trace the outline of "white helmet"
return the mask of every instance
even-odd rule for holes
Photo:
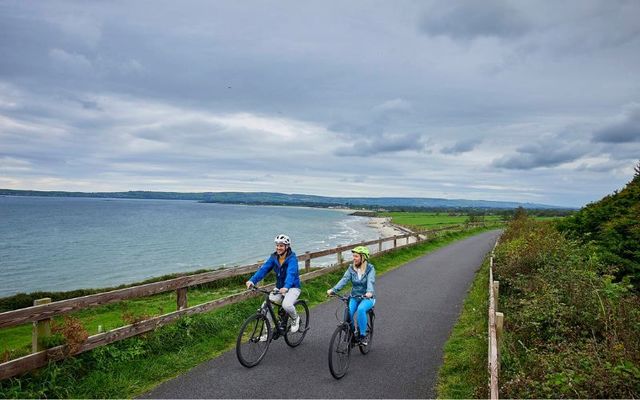
[[[284,244],[289,247],[291,242],[290,239],[287,235],[281,234],[280,234],[275,237],[274,242],[277,244]]]

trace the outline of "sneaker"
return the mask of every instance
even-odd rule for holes
[[[291,333],[295,333],[298,332],[300,324],[300,317],[299,314],[291,325],[290,331]]]
[[[261,335],[259,339],[260,342],[266,342],[268,339],[268,333],[265,333]]]
[[[358,344],[361,346],[367,346],[368,344],[368,336],[363,336],[361,335],[358,340]]]

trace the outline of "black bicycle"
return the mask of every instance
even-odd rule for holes
[[[295,347],[301,344],[309,328],[309,308],[304,300],[298,299],[294,305],[297,313],[301,317],[298,332],[291,332],[292,321],[287,312],[279,305],[276,313],[273,304],[269,298],[270,294],[277,293],[277,290],[269,291],[253,286],[251,290],[262,292],[264,296],[264,302],[254,315],[250,316],[243,324],[237,337],[236,352],[239,362],[244,366],[248,368],[255,366],[263,359],[269,347],[271,341],[283,336],[287,345]],[[275,325],[273,329],[267,315],[270,315]]]
[[[349,364],[351,349],[357,346],[362,354],[368,354],[373,343],[375,314],[373,306],[367,313],[367,335],[365,340],[366,344],[356,341],[357,325],[355,332],[351,327],[349,315],[349,301],[351,297],[359,299],[364,298],[364,296],[344,296],[337,294],[332,295],[341,299],[345,305],[344,310],[343,317],[336,328],[331,338],[328,356],[329,368],[332,375],[335,379],[340,379],[346,374]]]

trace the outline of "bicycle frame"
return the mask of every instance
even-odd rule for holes
[[[335,293],[331,296],[337,297],[344,302],[344,306],[343,321],[338,324],[338,326],[345,325],[345,323],[350,334],[353,338],[357,322],[358,321],[354,321],[354,329],[351,328],[351,322],[349,306],[349,302],[351,298],[360,299],[366,299],[366,297],[361,295],[353,296],[351,295],[345,296]]]
[[[357,346],[362,354],[368,354],[370,342],[358,340],[356,334],[358,332],[357,321],[353,321],[354,325],[352,329],[349,306],[350,298],[361,299],[367,298],[364,296],[343,296],[333,292],[332,296],[338,297],[344,304],[344,309],[343,320],[338,323],[331,338],[328,356],[329,366],[330,371],[333,377],[340,380],[346,373],[348,368],[351,349]],[[375,315],[372,307],[367,313],[368,320],[371,324],[367,334],[370,339],[373,337],[373,322]]]
[[[252,285],[252,290],[258,291],[263,293],[264,301],[263,305],[257,310],[258,314],[264,315],[268,312],[270,315],[274,325],[273,330],[273,334],[271,340],[275,340],[281,335],[283,334],[286,329],[286,323],[288,316],[286,312],[281,316],[284,310],[280,307],[277,314],[274,309],[273,304],[269,297],[272,294],[278,293],[274,291],[268,291],[258,287]]]

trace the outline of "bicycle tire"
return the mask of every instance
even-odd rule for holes
[[[304,300],[297,300],[294,306],[296,309],[296,311],[300,317],[300,324],[298,332],[294,333],[290,332],[290,328],[292,320],[288,318],[287,328],[286,333],[284,337],[286,344],[291,347],[295,347],[299,345],[303,340],[306,335],[308,329],[309,323],[309,308]]]
[[[366,346],[360,345],[359,348],[360,352],[364,355],[368,354],[370,350],[373,343],[374,333],[374,326],[375,314],[372,309],[367,312],[367,340],[368,344]]]
[[[331,338],[328,355],[329,368],[332,375],[335,379],[341,379],[346,373],[348,369],[351,349],[351,332],[348,326],[342,325],[336,328]]]
[[[239,362],[245,367],[250,368],[258,364],[264,357],[267,352],[272,336],[270,323],[264,315],[256,314],[249,317],[243,324],[238,335],[236,343],[236,352]],[[262,342],[260,341],[260,337],[266,328],[267,340]]]

